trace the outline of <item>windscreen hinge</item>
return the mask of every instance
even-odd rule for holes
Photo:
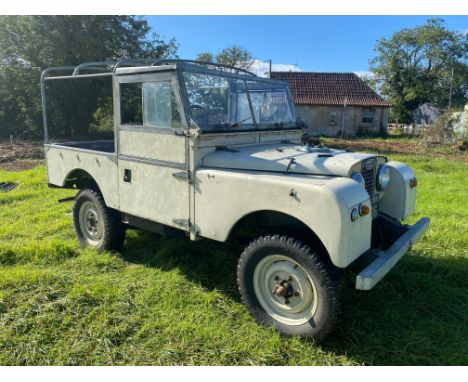
[[[180,171],[182,172],[177,172],[171,174],[177,179],[186,181],[190,184],[192,183],[192,179],[191,175],[189,171]]]
[[[191,224],[190,223],[189,219],[173,219],[173,223],[178,226],[180,226],[186,229],[189,229]]]
[[[189,135],[189,131],[184,129],[185,130],[176,130],[175,129],[174,134],[178,136],[183,136],[188,137]]]

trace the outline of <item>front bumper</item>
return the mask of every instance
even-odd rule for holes
[[[405,253],[410,250],[413,244],[419,240],[429,227],[429,218],[420,218],[420,220],[412,226],[402,235],[386,250],[378,250],[375,254],[378,258],[371,263],[361,272],[356,276],[356,289],[361,290],[370,290],[392,269]]]

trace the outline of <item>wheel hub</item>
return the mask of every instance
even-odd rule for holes
[[[96,235],[97,233],[99,220],[97,214],[92,210],[88,210],[86,216],[86,228],[89,233],[93,235]]]
[[[288,299],[295,295],[295,293],[292,283],[291,285],[292,278],[288,276],[288,280],[282,280],[275,285],[275,289],[273,291],[274,294],[279,297],[284,297],[286,305],[288,300]],[[279,281],[278,276],[275,276],[275,280],[277,277]]]
[[[97,231],[97,229],[98,219],[96,215],[93,211],[89,211],[91,212],[88,212],[87,221],[87,228],[89,232],[96,233]]]
[[[306,322],[314,315],[318,303],[317,292],[314,284],[303,267],[288,256],[277,254],[266,256],[266,257],[259,262],[254,273],[254,290],[258,299],[260,304],[270,316],[274,317],[277,321],[291,325],[300,325]]]
[[[86,238],[89,243],[94,245],[98,243],[102,238],[104,229],[103,225],[103,221],[96,206],[92,203],[86,200],[82,205],[79,211],[79,222],[81,231]]]

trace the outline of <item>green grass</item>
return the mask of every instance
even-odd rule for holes
[[[49,364],[84,365],[327,365],[441,365],[468,364],[468,167],[462,162],[424,156],[391,156],[396,160],[407,162],[415,169],[419,179],[417,211],[411,222],[422,216],[431,217],[431,230],[379,285],[369,292],[358,292],[352,288],[352,276],[348,275],[350,288],[345,290],[345,316],[338,330],[323,344],[316,344],[296,338],[284,339],[273,330],[257,325],[240,302],[235,281],[235,267],[240,248],[208,241],[164,240],[153,234],[130,230],[122,254],[102,254],[78,248],[72,227],[70,203],[58,204],[57,199],[72,195],[71,191],[47,189],[44,166],[21,172],[0,171],[0,181],[20,182],[19,187],[8,193],[0,193],[0,365],[45,365]]]

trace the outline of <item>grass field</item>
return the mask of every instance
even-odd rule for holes
[[[236,260],[241,249],[230,245],[204,241],[193,243],[181,239],[166,241],[150,233],[129,230],[123,252],[102,254],[78,248],[72,227],[70,203],[58,204],[57,199],[72,195],[71,191],[47,189],[44,165],[25,171],[0,171],[0,181],[20,182],[20,186],[8,193],[0,193],[0,365],[45,365],[49,364],[84,365],[328,365],[468,365],[468,166],[462,161],[440,158],[427,153],[423,155],[392,155],[391,159],[407,162],[415,169],[419,180],[417,212],[411,222],[422,216],[431,217],[431,230],[381,283],[370,292],[358,292],[350,288],[345,290],[345,312],[342,325],[324,344],[316,344],[298,339],[283,339],[275,331],[258,326],[240,302],[235,281]],[[347,275],[351,286],[353,275]]]

